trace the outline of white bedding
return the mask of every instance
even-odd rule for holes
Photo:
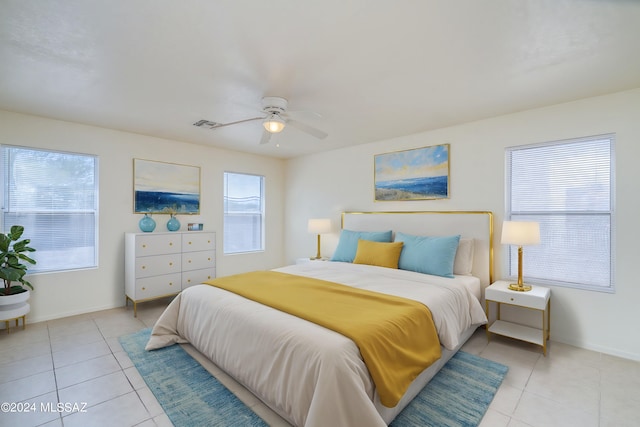
[[[374,386],[356,345],[350,339],[330,330],[215,287],[200,285],[186,289],[169,306],[155,325],[147,349],[156,349],[178,342],[188,342],[259,397],[269,406],[294,425],[311,427],[333,425],[366,426],[382,426],[388,424],[402,408],[377,410]],[[478,300],[460,280],[443,278],[394,269],[334,262],[313,262],[276,269],[282,272],[312,277],[421,301],[430,308],[442,345],[449,350],[459,348],[469,328],[486,322],[486,317]]]

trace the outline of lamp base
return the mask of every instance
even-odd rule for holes
[[[531,291],[532,287],[529,285],[524,284],[520,285],[516,283],[513,283],[509,285],[509,289],[514,291],[523,292]]]

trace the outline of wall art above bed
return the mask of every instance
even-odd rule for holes
[[[200,214],[200,167],[139,159],[133,159],[134,181],[134,213],[166,213],[170,210],[175,213],[186,214]]]
[[[449,199],[449,153],[450,149],[449,144],[432,146],[374,155],[374,177],[375,201],[423,200],[442,199]]]

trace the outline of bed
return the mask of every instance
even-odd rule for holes
[[[486,319],[480,300],[483,290],[492,281],[492,216],[490,212],[459,212],[346,212],[342,214],[342,234],[334,255],[335,261],[303,263],[275,269],[272,273],[328,281],[366,292],[391,295],[418,302],[429,308],[437,334],[440,357],[413,379],[408,387],[393,405],[383,404],[371,374],[354,340],[334,331],[215,286],[199,285],[186,289],[170,304],[154,326],[147,349],[151,350],[176,343],[189,343],[252,392],[277,413],[294,425],[310,427],[332,425],[359,426],[387,426]],[[365,239],[359,238],[372,230],[392,231],[392,240],[404,239],[403,250],[410,247],[409,237],[459,235],[454,253],[456,273],[449,277],[405,269],[388,268],[369,262],[361,263],[363,250],[358,247],[355,260],[340,260],[346,233],[355,233],[358,246]]]

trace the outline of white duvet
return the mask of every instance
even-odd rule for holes
[[[184,290],[167,308],[156,323],[146,349],[151,350],[177,343],[188,342],[251,391],[285,419],[297,426],[385,426],[402,409],[378,411],[374,386],[356,345],[349,339],[333,331],[209,285],[198,285]],[[466,286],[456,280],[373,266],[333,262],[313,262],[281,268],[275,271],[312,277],[421,301],[430,308],[441,343],[446,349],[455,349],[461,344],[460,337],[469,327],[487,322],[479,301]]]

